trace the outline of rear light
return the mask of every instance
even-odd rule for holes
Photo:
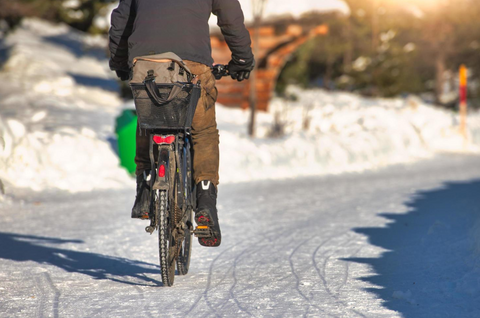
[[[162,166],[161,164],[158,170],[158,176],[162,178],[165,177],[165,165],[162,164]]]
[[[175,140],[175,136],[173,135],[162,136],[160,135],[154,135],[153,137],[153,141],[157,144],[172,144]]]

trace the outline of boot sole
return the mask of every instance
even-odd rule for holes
[[[198,218],[196,218],[196,222],[198,226],[203,226],[201,227],[207,226],[212,234],[213,234],[213,236],[209,237],[198,237],[198,241],[201,246],[210,247],[218,247],[221,243],[221,234],[219,230],[218,236],[211,232],[213,232],[213,230],[211,224],[210,219],[203,215]]]

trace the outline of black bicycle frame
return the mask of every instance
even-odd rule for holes
[[[155,195],[155,190],[167,190],[170,199],[176,196],[182,200],[176,200],[185,216],[187,211],[194,209],[195,199],[192,193],[193,189],[191,180],[192,176],[191,139],[189,131],[179,132],[174,132],[166,130],[152,130],[150,136],[149,153],[151,164],[151,177],[149,183],[152,190],[151,195]],[[154,209],[150,209],[150,216],[151,223],[148,232],[153,233],[153,231],[158,225],[157,216],[153,214]],[[181,166],[183,180],[178,179],[176,184],[175,179],[179,174],[177,169]],[[174,141],[168,140],[169,137],[174,137]],[[153,197],[149,202],[154,202]],[[161,141],[156,142],[156,138]]]

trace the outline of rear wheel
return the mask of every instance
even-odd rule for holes
[[[174,282],[175,272],[175,242],[172,234],[173,228],[173,220],[169,215],[167,207],[168,194],[166,190],[157,191],[158,195],[156,203],[156,215],[158,216],[159,250],[160,265],[163,284],[166,286],[172,286]]]

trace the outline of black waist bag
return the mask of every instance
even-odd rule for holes
[[[194,114],[201,92],[200,85],[191,83],[193,76],[181,59],[169,53],[166,55],[162,55],[141,57],[137,59],[133,70],[134,75],[130,85],[133,95],[138,118],[138,124],[141,129],[188,129],[191,127]]]
[[[201,91],[199,86],[191,83],[159,84],[153,82],[145,84],[131,84],[131,88],[133,93],[138,119],[139,127],[143,129],[187,129],[191,127],[193,118]]]

